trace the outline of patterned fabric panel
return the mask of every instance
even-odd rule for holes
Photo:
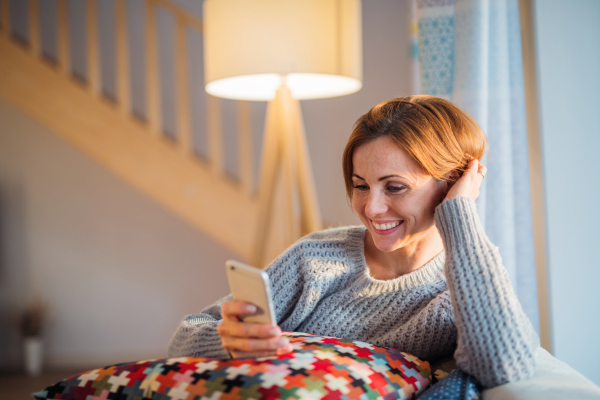
[[[460,369],[456,369],[450,373],[445,375],[443,379],[433,385],[424,393],[419,398],[419,400],[481,400],[481,387],[475,379]]]
[[[285,332],[295,350],[290,354],[252,359],[231,360],[185,357],[120,364],[94,370],[74,376],[33,395],[37,399],[138,400],[253,399],[413,399],[429,387],[431,379],[430,364],[395,349],[377,347],[367,343],[301,333]]]

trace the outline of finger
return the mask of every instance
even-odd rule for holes
[[[278,348],[276,352],[277,355],[280,355],[289,353],[293,351],[293,348],[291,344],[289,344]]]
[[[239,322],[224,320],[217,328],[218,333],[223,336],[263,338],[277,337],[281,336],[281,330],[279,327],[271,325]]]
[[[238,320],[238,316],[242,317],[252,315],[257,311],[257,307],[252,304],[244,302],[230,301],[223,304],[221,308],[224,319]]]
[[[289,345],[289,339],[285,337],[266,339],[252,339],[233,337],[222,337],[222,343],[223,347],[231,352],[232,351],[237,351],[250,352],[267,350],[276,351],[279,347],[283,347]]]
[[[231,353],[233,357],[233,358],[238,359],[250,358],[263,357],[273,356],[277,354],[275,351],[269,350],[267,351],[245,352],[239,351],[235,351]]]
[[[477,173],[479,165],[479,163],[477,159],[473,158],[467,165],[467,167],[465,171],[465,173],[469,174],[473,174],[473,175]]]
[[[482,178],[480,179],[484,179],[484,178],[487,173],[487,169],[484,165],[480,164],[479,163],[478,170],[478,175]]]

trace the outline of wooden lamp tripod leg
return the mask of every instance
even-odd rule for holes
[[[284,224],[285,237],[281,251],[305,234],[321,229],[321,221],[310,164],[299,104],[292,96],[288,88],[282,85],[278,90],[274,99],[268,103],[258,197],[258,216],[254,252],[252,263],[262,268],[271,260],[266,260],[267,237],[273,222]],[[285,216],[282,220],[273,221],[274,201],[279,171],[281,171]]]

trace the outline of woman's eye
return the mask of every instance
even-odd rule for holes
[[[391,192],[398,192],[404,189],[404,186],[388,186],[387,189]]]
[[[368,190],[368,186],[364,185],[357,185],[353,187],[355,188],[353,189],[359,189],[357,190],[363,191]]]

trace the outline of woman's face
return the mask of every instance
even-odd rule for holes
[[[446,182],[436,180],[428,174],[401,148],[388,137],[382,137],[357,147],[353,154],[353,187],[352,206],[372,236],[375,245],[380,251],[390,252],[404,247],[410,244],[417,246],[429,236],[436,233],[433,216],[435,208],[443,199],[447,190]]]

